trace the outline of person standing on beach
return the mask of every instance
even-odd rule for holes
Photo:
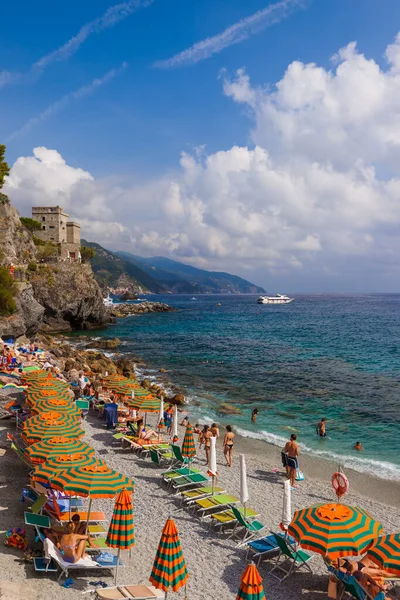
[[[212,434],[212,436],[217,438],[217,440],[220,436],[219,428],[218,427],[216,423],[213,423],[211,426],[210,430]]]
[[[200,443],[203,443],[204,445],[206,457],[206,462],[207,466],[210,466],[210,453],[211,443],[210,438],[214,436],[213,435],[208,425],[204,425],[203,429],[200,435]]]
[[[256,423],[258,413],[258,409],[256,408],[252,411],[251,420],[254,423]]]
[[[299,450],[298,445],[296,441],[297,437],[296,434],[291,434],[290,441],[286,443],[284,451],[288,456],[287,474],[290,481],[292,487],[296,487],[295,482],[296,477],[296,473],[298,466],[298,462]]]
[[[235,434],[233,433],[231,425],[227,425],[226,428],[226,433],[225,435],[223,445],[224,443],[224,455],[226,460],[227,466],[232,467],[232,454]]]
[[[320,422],[317,425],[317,429],[316,427],[317,434],[321,437],[326,437],[326,418],[322,418]]]

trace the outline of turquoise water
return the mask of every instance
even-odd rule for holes
[[[320,455],[335,458],[344,464],[385,477],[400,479],[400,295],[331,295],[297,296],[292,304],[284,306],[264,306],[256,304],[256,296],[201,296],[195,301],[186,296],[168,296],[155,298],[181,310],[177,312],[126,318],[106,331],[95,335],[118,336],[125,344],[122,350],[142,356],[156,374],[160,367],[166,367],[170,381],[184,389],[189,401],[188,411],[193,422],[210,419],[233,424],[240,433],[281,445],[292,431],[296,432],[303,448]],[[315,433],[315,424],[322,417],[326,417],[328,437],[320,440]],[[240,414],[227,416],[220,412],[225,402],[240,410]],[[256,426],[250,422],[250,413],[255,406],[260,410]],[[354,452],[352,447],[359,439],[365,448],[362,453]]]

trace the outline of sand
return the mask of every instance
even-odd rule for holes
[[[208,530],[208,519],[203,522],[184,511],[179,510],[179,503],[160,484],[160,470],[148,460],[142,460],[129,450],[124,450],[112,439],[112,432],[105,430],[104,421],[90,415],[84,425],[87,434],[85,439],[108,465],[133,478],[136,484],[134,496],[136,542],[130,560],[127,553],[123,553],[124,566],[120,571],[119,583],[147,583],[163,526],[168,516],[173,516],[178,527],[190,577],[187,598],[193,600],[228,600],[236,597],[241,575],[246,565],[246,550],[237,548],[236,543]],[[239,469],[238,452],[246,453],[250,499],[249,505],[260,513],[259,519],[270,529],[276,530],[281,519],[283,483],[284,477],[273,470],[281,465],[279,449],[262,442],[237,438],[234,450],[234,463],[232,468],[225,467],[220,441],[218,445],[219,485],[235,495],[239,495]],[[33,566],[22,561],[20,551],[0,545],[0,571],[2,578],[17,584],[29,583],[30,597],[68,599],[83,597],[82,592],[90,588],[88,581],[99,580],[99,576],[82,571],[73,575],[74,585],[71,589],[62,588],[52,577],[34,574]],[[0,426],[0,447],[7,450],[0,458],[0,526],[1,536],[10,527],[23,525],[24,505],[20,501],[22,487],[28,480],[28,470],[11,451],[6,440],[6,431],[14,428],[12,421],[1,421]],[[400,526],[400,502],[399,485],[348,472],[351,489],[344,501],[365,508],[384,525],[387,532],[397,531]],[[264,561],[260,567],[267,599],[274,600],[318,600],[326,597],[328,577],[322,559],[316,555],[312,562],[313,574],[299,571],[282,585],[267,574],[272,564]],[[329,480],[336,466],[326,462],[318,463],[307,458],[301,463],[307,479],[292,494],[292,510],[319,502],[329,502],[335,500]],[[99,500],[94,502],[94,509],[104,510],[111,518],[113,507],[113,500]],[[168,597],[183,600],[185,592],[181,591]],[[112,577],[101,576],[102,580],[112,586]],[[203,451],[199,463],[204,471]]]

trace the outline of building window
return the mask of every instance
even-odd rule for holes
[[[50,225],[49,228],[51,229],[55,229],[55,226]]]
[[[46,217],[42,217],[42,218],[43,223],[46,219]]]
[[[54,238],[52,237],[49,238],[51,239],[49,240],[54,241]]]
[[[46,226],[44,225],[42,225],[42,230],[46,230]]]

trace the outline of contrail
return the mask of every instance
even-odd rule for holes
[[[298,9],[305,8],[310,0],[281,0],[243,19],[229,27],[219,34],[205,39],[195,44],[189,48],[165,60],[158,61],[153,65],[157,68],[169,68],[183,66],[196,63],[206,59],[232,45],[237,44],[247,39],[251,36],[273,25],[277,24],[289,16]]]
[[[139,9],[149,7],[155,0],[129,0],[113,6],[112,6],[102,15],[82,26],[78,33],[60,47],[47,55],[43,57],[33,64],[32,69],[42,70],[53,63],[65,60],[72,56],[86,40],[90,36],[112,27]]]
[[[19,129],[11,133],[6,140],[8,142],[22,136],[31,130],[31,129],[64,110],[70,103],[81,99],[91,94],[99,88],[109,82],[123,71],[127,67],[127,63],[123,63],[119,68],[108,71],[103,77],[94,79],[91,83],[82,87],[75,91],[65,95],[59,100],[53,103],[37,116],[30,119]]]

